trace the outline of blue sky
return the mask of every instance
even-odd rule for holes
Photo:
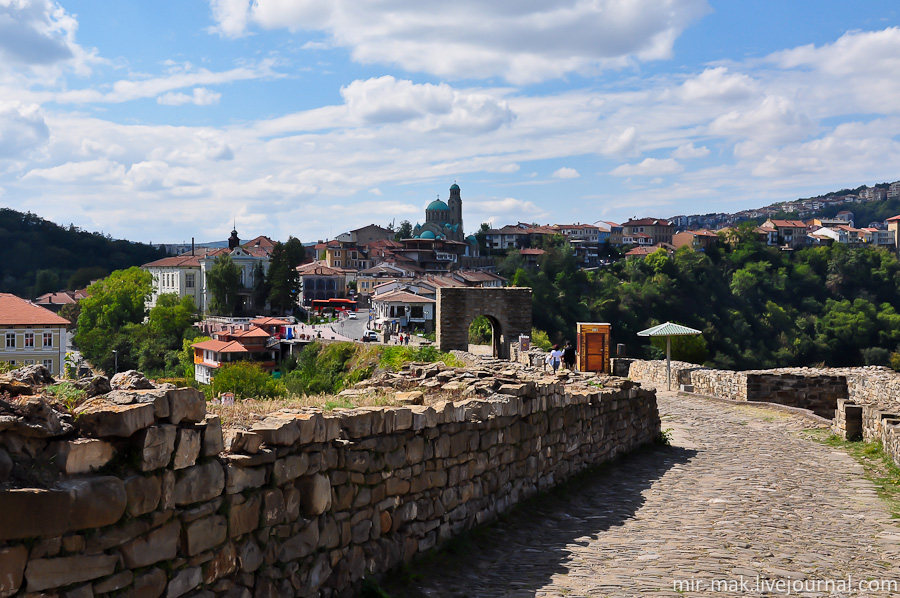
[[[0,0],[0,204],[117,237],[156,242],[223,239],[236,221],[241,237],[324,239],[365,224],[423,220],[424,206],[456,182],[461,186],[466,230],[514,222],[565,223],[738,210],[849,187],[900,180],[900,7],[889,1],[511,0],[441,2],[401,0],[226,0],[94,1]]]

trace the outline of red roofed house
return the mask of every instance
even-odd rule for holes
[[[651,218],[644,218],[640,219],[632,219],[622,225],[623,229],[623,243],[628,244],[624,237],[630,237],[634,239],[634,243],[640,245],[657,245],[661,243],[666,243],[671,244],[673,240],[674,230],[674,225],[666,220]],[[644,237],[650,237],[649,243],[644,240]]]
[[[780,246],[786,246],[792,248],[799,248],[804,247],[807,243],[806,239],[807,227],[803,221],[795,220],[777,220],[769,219],[759,227],[766,230],[775,230],[777,237],[777,244]]]
[[[277,342],[273,342],[273,336],[258,326],[252,325],[248,328],[225,330],[213,334],[214,339],[193,344],[194,354],[195,378],[198,382],[209,384],[219,368],[229,363],[245,360],[259,363],[267,371],[272,371],[276,366],[279,348]]]
[[[707,230],[697,230],[695,231],[685,231],[675,234],[673,238],[673,245],[677,248],[684,246],[690,246],[693,250],[702,252],[714,245],[720,240],[717,234]]]
[[[40,364],[45,366],[52,374],[59,374],[64,364],[66,349],[66,327],[70,322],[49,310],[10,294],[0,292],[0,334],[2,338],[0,346],[0,361],[17,367]]]

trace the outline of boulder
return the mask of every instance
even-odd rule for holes
[[[171,423],[178,424],[182,422],[199,423],[203,421],[206,414],[206,401],[205,396],[200,390],[193,388],[181,388],[167,391],[167,396],[169,403],[169,419]]]
[[[7,375],[0,375],[0,393],[7,393],[11,396],[25,395],[29,395],[33,394],[33,387],[26,383],[14,379]]]
[[[19,546],[0,548],[0,598],[7,598],[15,594],[21,585],[23,578],[23,574],[28,558],[28,550],[24,545]]]
[[[86,393],[87,398],[91,398],[109,393],[112,389],[109,380],[104,376],[96,375],[91,377],[81,378],[73,383],[74,387]]]
[[[48,369],[43,365],[38,364],[34,365],[29,365],[12,370],[8,374],[12,379],[34,386],[40,386],[48,384],[55,384],[56,382]]]
[[[154,388],[153,384],[142,373],[135,370],[130,370],[115,374],[110,381],[110,385],[113,390],[130,390],[149,389]]]
[[[146,472],[165,467],[169,464],[175,445],[177,430],[175,426],[168,424],[162,424],[145,428],[138,433],[134,440],[139,452],[140,462],[140,470]]]
[[[72,425],[61,419],[59,413],[55,411],[43,397],[29,397],[24,402],[12,404],[5,401],[0,401],[0,432],[9,431],[30,438],[47,438],[65,435],[72,430]]]
[[[164,389],[152,388],[153,389],[130,390],[114,390],[106,394],[104,398],[108,401],[120,405],[139,404],[152,404],[154,407],[154,414],[156,418],[164,418],[169,416],[169,403],[167,395],[168,391]]]
[[[211,461],[205,464],[197,465],[180,471],[174,486],[173,498],[176,505],[184,505],[211,500],[221,494],[225,484],[225,476],[222,466],[216,461]]]
[[[178,521],[173,521],[144,535],[122,546],[121,552],[126,568],[131,569],[142,567],[163,561],[174,559],[177,553],[178,542],[180,531],[180,525]]]
[[[153,424],[155,420],[154,408],[152,404],[139,404],[119,405],[106,400],[101,397],[92,398],[76,409],[76,426],[85,436],[98,437],[130,437],[136,432]]]
[[[60,472],[70,475],[87,473],[97,470],[109,463],[115,454],[115,450],[110,443],[99,439],[80,438],[75,440],[55,442],[51,444],[50,452],[55,463]]]

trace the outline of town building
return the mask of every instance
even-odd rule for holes
[[[247,315],[258,313],[265,309],[265,305],[256,305],[253,296],[253,291],[257,276],[265,276],[268,270],[271,251],[274,247],[274,242],[267,237],[258,237],[242,246],[235,228],[228,240],[228,247],[222,248],[193,249],[189,253],[163,258],[143,265],[142,269],[147,271],[153,276],[152,287],[148,307],[154,307],[160,294],[175,293],[179,298],[191,297],[196,308],[203,314],[208,314],[212,297],[207,284],[207,275],[214,265],[216,258],[227,254],[238,268],[240,273],[240,283],[236,313]]]
[[[75,304],[87,296],[87,288],[74,291],[65,290],[56,292],[46,293],[36,298],[32,303],[58,313],[63,306]]]
[[[301,282],[301,305],[307,308],[311,307],[314,300],[342,299],[347,297],[348,271],[342,268],[331,267],[321,260],[297,267]],[[355,278],[355,272],[352,273]]]
[[[656,245],[662,243],[672,244],[674,233],[674,225],[667,220],[652,218],[642,218],[640,219],[632,219],[627,222],[623,223],[623,244],[629,244],[626,238],[632,238],[634,243],[640,245],[646,245],[646,242],[637,240],[643,235],[650,238],[649,245]]]
[[[673,236],[673,245],[677,248],[684,246],[691,247],[693,250],[703,252],[718,243],[719,239],[717,234],[707,230],[699,230],[695,231],[685,231],[677,233]]]
[[[797,220],[779,220],[768,219],[759,227],[769,232],[774,232],[774,237],[775,243],[772,243],[770,238],[770,244],[774,244],[783,247],[794,249],[800,248],[806,245],[807,226],[803,221]]]
[[[372,300],[375,326],[381,330],[393,333],[401,331],[415,331],[420,330],[426,333],[434,331],[434,319],[436,300],[403,290],[394,290],[375,296]]]
[[[70,322],[47,309],[8,293],[0,293],[0,333],[2,337],[0,348],[0,362],[16,367],[28,365],[43,365],[53,374],[59,374],[64,367],[67,343],[66,338],[66,327]]]

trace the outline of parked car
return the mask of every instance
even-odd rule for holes
[[[379,339],[378,333],[373,330],[366,330],[363,334],[361,340],[364,342],[377,342]]]
[[[357,319],[357,313],[355,312],[348,312],[348,319]]]

